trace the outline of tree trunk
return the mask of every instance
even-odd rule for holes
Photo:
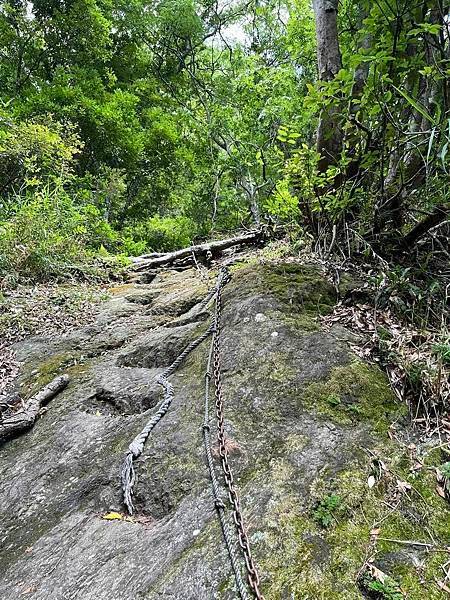
[[[367,61],[363,61],[356,67],[354,75],[354,81],[352,89],[352,93],[350,111],[352,114],[356,114],[359,109],[359,104],[354,103],[354,100],[360,98],[364,90],[369,72],[370,63]],[[371,36],[367,33],[365,33],[361,41],[360,48],[363,50],[369,50],[373,42]],[[361,18],[361,27],[363,26]]]
[[[316,28],[318,71],[319,80],[327,82],[333,80],[336,75],[342,67],[337,24],[337,0],[313,0]],[[323,173],[330,165],[336,163],[342,148],[342,129],[339,121],[340,109],[333,103],[323,109],[320,116],[317,132],[317,150],[320,154],[319,169]]]
[[[258,201],[258,194],[262,186],[256,186],[248,170],[240,178],[238,182],[240,186],[244,191],[248,199],[250,211],[255,225],[258,229],[260,227],[261,223],[260,211]]]

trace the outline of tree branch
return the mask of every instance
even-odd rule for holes
[[[450,213],[450,201],[442,204],[437,205],[430,214],[414,226],[409,233],[400,240],[400,246],[406,250],[410,248],[419,240],[431,229],[447,219]]]

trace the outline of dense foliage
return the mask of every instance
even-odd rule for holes
[[[294,227],[298,236],[307,236],[325,256],[335,249],[347,255],[365,252],[386,260],[418,252],[423,270],[446,271],[449,200],[450,64],[448,5],[440,0],[426,0],[413,4],[405,0],[314,2],[314,8],[305,0],[254,0],[225,3],[208,0],[128,0],[9,0],[0,2],[0,277],[45,277],[77,269],[97,253],[137,254],[150,250],[172,249],[199,239],[271,220]],[[328,13],[337,12],[333,68],[322,70],[320,12],[326,3]]]

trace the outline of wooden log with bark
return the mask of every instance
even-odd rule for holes
[[[172,252],[160,255],[152,256],[144,255],[133,259],[134,264],[131,270],[138,271],[142,271],[171,265],[178,261],[185,259],[194,261],[204,258],[211,258],[219,254],[224,250],[235,246],[255,244],[259,243],[264,237],[264,232],[258,229],[239,236],[192,246]]]
[[[47,404],[51,400],[69,384],[69,376],[65,374],[55,378],[41,390],[27,401],[23,408],[10,414],[0,415],[0,443],[16,436],[32,427],[39,415],[41,408]]]

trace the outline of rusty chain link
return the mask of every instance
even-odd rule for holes
[[[226,510],[226,506],[221,497],[221,491],[219,482],[216,475],[211,445],[210,409],[209,405],[210,385],[213,375],[211,367],[213,358],[213,339],[211,342],[205,378],[204,413],[204,419],[202,427],[202,433],[204,444],[206,460],[210,476],[212,489],[212,495],[215,507],[222,531],[223,536],[230,560],[240,598],[243,600],[249,600],[249,598],[246,585],[242,577],[238,559],[236,552],[236,544],[233,538],[233,532],[228,521]]]
[[[224,478],[233,512],[233,517],[240,545],[245,561],[249,586],[257,600],[265,600],[259,589],[260,578],[252,556],[250,546],[242,513],[239,496],[235,486],[233,473],[228,458],[228,454],[224,424],[224,406],[222,389],[221,366],[221,342],[222,288],[229,280],[230,276],[226,268],[222,268],[220,272],[217,286],[213,335],[213,375],[215,390],[217,426],[217,436],[219,447],[219,454]]]

